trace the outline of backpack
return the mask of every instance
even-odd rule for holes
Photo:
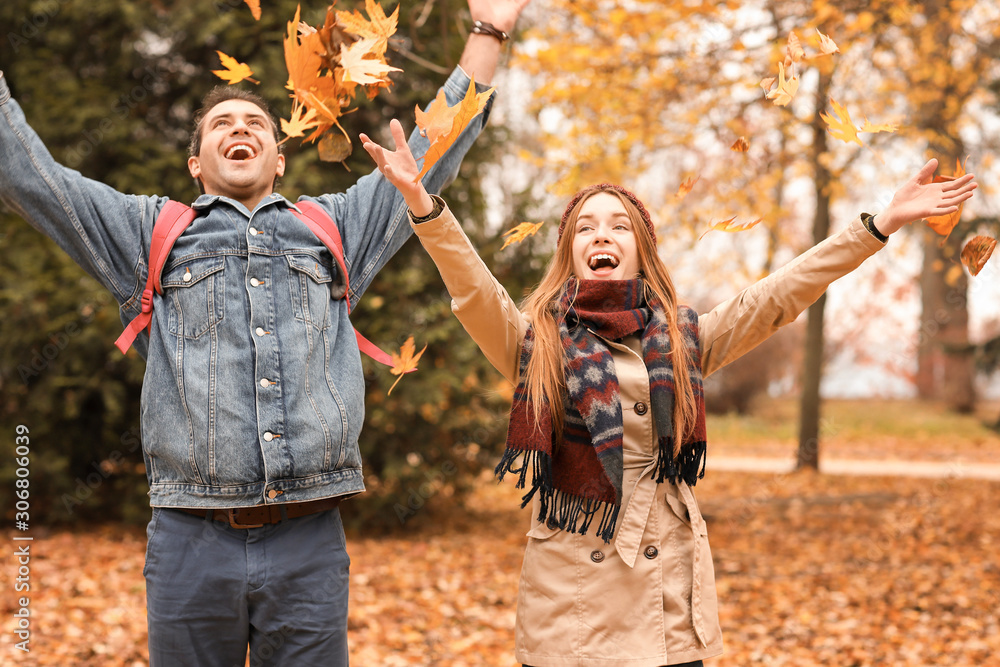
[[[168,200],[154,223],[150,248],[148,277],[141,301],[141,313],[131,321],[114,344],[125,354],[132,345],[139,332],[151,328],[153,290],[162,295],[160,277],[167,258],[176,240],[197,216],[197,211],[177,201]],[[310,201],[303,201],[295,205],[303,212],[292,211],[323,243],[332,254],[344,278],[344,292],[338,296],[331,294],[336,298],[347,298],[349,287],[348,271],[344,260],[342,239],[335,223],[319,205]],[[355,329],[355,333],[360,351],[382,364],[393,366],[391,357],[372,343]],[[350,313],[349,298],[347,304]]]

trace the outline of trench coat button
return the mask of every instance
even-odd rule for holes
[[[553,530],[558,528],[558,521],[554,517],[550,516],[546,522],[546,527]]]
[[[635,403],[634,408],[636,414],[640,415],[644,415],[648,411],[648,407],[646,403],[640,401]]]
[[[599,550],[595,550],[591,553],[590,557],[593,562],[598,563],[602,562],[606,558],[603,552]]]
[[[653,559],[657,557],[658,553],[658,549],[653,545],[645,547],[644,554],[647,559]]]

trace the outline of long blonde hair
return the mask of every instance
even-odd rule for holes
[[[677,324],[677,300],[674,286],[667,269],[657,254],[654,240],[638,208],[623,194],[610,187],[599,186],[580,197],[568,214],[566,225],[549,266],[538,286],[524,301],[521,308],[529,317],[534,336],[533,346],[523,378],[529,400],[533,406],[535,421],[538,425],[544,402],[548,402],[557,443],[561,442],[564,422],[564,400],[566,389],[563,348],[557,323],[553,315],[552,306],[561,296],[564,283],[573,273],[572,245],[576,230],[576,220],[583,205],[591,196],[601,193],[611,194],[620,200],[628,214],[637,243],[640,269],[644,275],[648,299],[650,290],[663,306],[665,318],[668,324],[672,360],[675,398],[673,410],[674,432],[674,455],[678,455],[683,438],[695,425],[695,403],[689,369],[690,355]]]

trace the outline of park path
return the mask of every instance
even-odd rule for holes
[[[949,461],[922,461],[820,458],[820,472],[825,474],[846,475],[919,477],[934,478],[962,478],[1000,481],[1000,463]],[[721,456],[709,456],[705,468],[710,471],[740,471],[764,473],[769,472],[780,474],[791,472],[795,466],[795,458]]]

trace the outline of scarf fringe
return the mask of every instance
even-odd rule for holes
[[[682,480],[690,486],[696,486],[697,480],[704,477],[707,458],[707,448],[705,440],[689,443],[684,446],[677,459],[673,458],[673,439],[669,437],[659,437],[658,442],[659,449],[656,467],[654,468],[653,475],[657,483],[668,481],[676,485],[678,480]]]
[[[582,535],[587,533],[597,514],[601,513],[595,532],[606,543],[610,543],[614,535],[621,506],[614,503],[570,494],[555,488],[551,474],[551,457],[544,452],[506,449],[494,472],[499,482],[508,473],[519,475],[515,488],[525,488],[527,472],[530,465],[533,474],[530,489],[522,497],[521,509],[526,507],[538,492],[540,508],[537,520],[551,527]],[[520,466],[516,467],[518,458],[523,455]]]

